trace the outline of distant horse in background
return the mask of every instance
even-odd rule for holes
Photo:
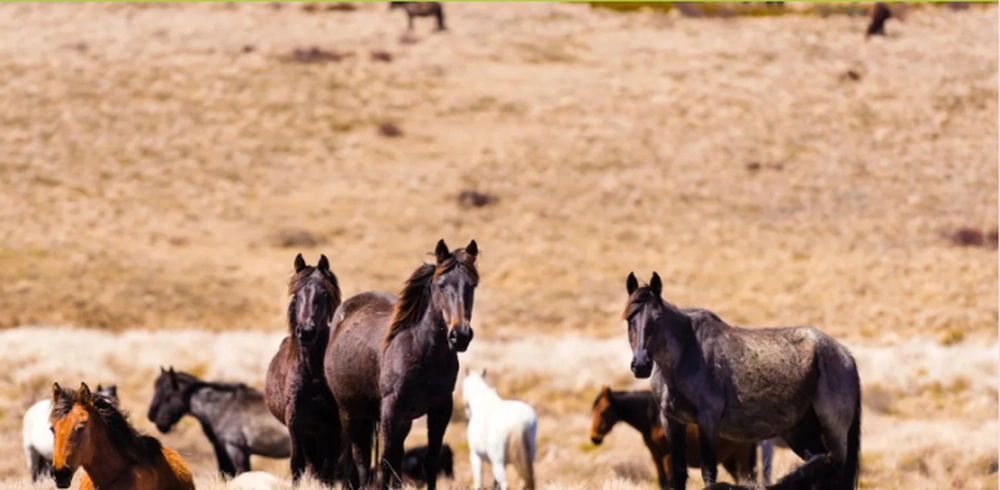
[[[254,454],[271,458],[286,458],[290,456],[290,439],[288,429],[273,417],[266,406],[262,392],[242,383],[207,382],[185,372],[175,372],[172,366],[169,370],[162,370],[154,385],[155,391],[147,416],[160,432],[166,434],[185,415],[190,414],[198,420],[216,455],[219,470],[222,475],[230,477],[250,471],[250,456]]]
[[[494,488],[505,490],[509,489],[505,469],[507,464],[512,464],[522,479],[526,490],[534,490],[535,484],[534,463],[537,451],[537,415],[531,406],[521,401],[502,399],[495,390],[486,384],[484,378],[486,371],[468,372],[462,384],[461,395],[464,401],[468,421],[467,434],[472,472],[476,489],[482,488],[482,463],[484,458],[490,463],[494,479]]]
[[[651,455],[657,472],[659,487],[663,489],[669,488],[670,476],[670,445],[660,419],[660,411],[651,391],[647,390],[635,391],[614,391],[604,385],[592,405],[592,421],[590,433],[591,441],[596,445],[600,445],[605,437],[620,420],[639,431]],[[723,439],[718,439],[719,461],[736,482],[756,481],[756,444],[746,442],[736,442]],[[701,463],[697,426],[693,424],[687,426],[687,465],[693,468],[699,468]]]
[[[763,490],[827,490],[833,488],[831,482],[836,481],[836,469],[829,454],[825,455],[821,454],[814,456],[809,460],[781,479],[773,485],[766,485]],[[745,486],[719,482],[708,486],[703,490],[761,490],[760,486]]]
[[[474,336],[470,325],[475,291],[479,278],[476,266],[478,248],[474,239],[463,249],[449,250],[443,239],[435,249],[436,263],[420,265],[408,279],[399,298],[383,292],[365,292],[349,298],[337,309],[324,364],[326,380],[340,410],[342,424],[351,445],[354,468],[349,477],[350,488],[368,484],[373,434],[377,423],[384,453],[378,465],[382,489],[401,486],[401,468],[405,440],[415,419],[426,415],[428,440],[424,470],[426,475],[437,475],[443,438],[452,414],[454,390],[459,368],[458,353],[466,351]],[[436,489],[437,478],[428,478],[428,490]]]
[[[408,17],[408,31],[412,31],[414,27],[414,17],[435,17],[437,21],[437,31],[445,31],[443,8],[439,2],[390,2],[389,11],[399,8],[403,8]]]
[[[299,253],[294,260],[295,274],[289,282],[290,302],[288,308],[289,335],[285,337],[269,366],[265,383],[265,401],[270,412],[288,428],[291,446],[290,466],[293,481],[297,482],[308,469],[323,483],[332,485],[337,478],[341,434],[337,406],[324,380],[323,371],[324,354],[330,332],[330,323],[334,312],[341,303],[341,293],[336,276],[330,271],[328,259],[322,254],[317,266],[308,266]]]
[[[49,421],[52,405],[52,398],[37,401],[23,416],[22,431],[22,440],[28,466],[33,482],[37,482],[51,471],[53,448],[53,435]],[[116,385],[111,385],[105,388],[99,384],[95,395],[106,397],[112,405],[118,406]]]
[[[423,445],[407,450],[404,455],[401,468],[404,479],[409,479],[416,486],[422,486],[427,480],[424,470],[424,462],[426,458],[427,446]],[[448,444],[442,444],[439,462],[439,469],[438,476],[443,476],[449,479],[454,479],[453,462],[453,454],[452,450]]]
[[[52,390],[53,407],[50,416],[50,422],[54,436],[52,474],[59,489],[69,488],[76,469],[82,467],[84,471],[79,484],[80,490],[105,489],[154,490],[195,490],[193,478],[189,467],[175,451],[162,445],[156,438],[138,433],[108,397],[92,395],[87,385],[82,382],[79,390],[63,389],[56,382]]]
[[[628,276],[626,286],[629,297],[623,316],[628,325],[628,339],[633,352],[632,371],[637,378],[649,378],[671,441],[673,488],[679,490],[686,486],[686,424],[698,424],[703,478],[707,486],[716,482],[717,437],[740,441],[758,441],[780,436],[799,457],[806,461],[814,455],[831,452],[838,475],[832,490],[856,489],[860,475],[861,383],[856,363],[848,349],[826,334],[813,327],[744,328],[727,325],[713,312],[703,309],[680,309],[662,299],[662,281],[655,271],[649,284],[640,287],[633,273]]]

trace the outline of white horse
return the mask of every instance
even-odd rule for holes
[[[513,464],[524,482],[525,489],[532,490],[535,486],[534,471],[533,467],[537,449],[536,437],[537,427],[537,418],[534,408],[521,401],[501,399],[495,390],[487,385],[484,379],[485,369],[480,372],[468,372],[462,384],[461,391],[468,422],[467,435],[475,490],[482,488],[482,462],[484,458],[490,462],[494,479],[494,487],[503,490],[508,490],[505,469],[507,463]]]
[[[25,414],[23,418],[22,431],[23,446],[27,460],[28,466],[33,482],[38,480],[50,472],[53,452],[53,436],[49,420],[52,407],[52,399],[46,398],[35,403]],[[118,404],[116,386],[112,385],[105,388],[98,384],[97,394],[111,399],[116,406]]]

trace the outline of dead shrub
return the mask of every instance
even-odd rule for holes
[[[280,248],[308,248],[315,247],[322,244],[323,240],[306,230],[302,229],[284,229],[274,233],[271,240],[273,245]]]
[[[394,138],[403,136],[403,132],[400,127],[396,124],[392,122],[384,122],[378,125],[378,133],[385,137]]]
[[[477,208],[486,206],[494,203],[498,201],[497,197],[491,194],[472,190],[465,190],[458,194],[457,199],[460,206],[468,208],[473,207]]]

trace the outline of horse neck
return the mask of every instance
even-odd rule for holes
[[[652,427],[651,422],[648,417],[649,399],[636,393],[626,393],[611,393],[612,402],[611,407],[618,419],[626,423],[634,428],[644,435],[649,433]]]
[[[310,346],[302,346],[294,336],[292,336],[292,343],[300,366],[299,370],[309,378],[323,377],[323,366],[325,350],[329,337],[329,328],[324,328]]]
[[[221,389],[208,383],[199,383],[191,388],[189,405],[191,415],[198,419],[204,427],[214,427],[216,420],[228,407],[236,396],[236,391],[233,389]]]
[[[672,372],[675,366],[680,363],[687,349],[697,341],[694,332],[691,319],[687,314],[665,302],[664,314],[661,321],[660,330],[662,338],[655,351],[650,352],[652,358],[662,368]]]
[[[127,471],[130,465],[117,448],[113,446],[107,435],[106,428],[103,423],[98,424],[102,429],[91,434],[91,440],[94,447],[92,451],[93,456],[90,461],[83,462],[81,465],[93,483],[95,488],[105,488],[111,485]]]

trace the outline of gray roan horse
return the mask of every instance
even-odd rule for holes
[[[404,444],[414,419],[427,415],[428,442],[424,463],[425,475],[437,475],[443,438],[452,414],[454,389],[459,369],[458,353],[466,351],[473,337],[471,322],[474,294],[478,281],[476,262],[478,248],[474,239],[463,249],[450,250],[442,239],[436,246],[436,264],[422,264],[408,279],[399,298],[383,292],[364,292],[347,299],[335,312],[324,364],[326,381],[339,409],[342,426],[350,442],[354,468],[349,477],[350,488],[369,484],[371,445],[376,424],[380,431],[383,454],[380,466],[381,488],[400,487]],[[435,490],[437,477],[427,479],[428,490]]]
[[[702,455],[702,476],[707,486],[716,482],[716,441],[719,436],[735,441],[757,441],[781,436],[798,456],[805,460],[819,454],[830,453],[838,475],[829,488],[840,490],[857,488],[860,468],[861,384],[855,361],[847,348],[814,327],[757,328],[751,329],[728,325],[712,312],[704,309],[680,309],[662,299],[662,281],[655,271],[649,284],[640,287],[634,275],[630,273],[626,284],[629,297],[623,317],[628,322],[628,337],[633,353],[631,368],[636,378],[651,378],[652,389],[659,402],[671,442],[673,489],[682,490],[686,486],[685,424],[698,424]]]
[[[165,434],[185,415],[190,414],[198,420],[216,455],[219,470],[222,475],[231,477],[251,470],[249,457],[254,454],[270,458],[287,458],[290,454],[290,440],[287,428],[271,415],[267,408],[262,392],[245,384],[203,381],[192,375],[184,372],[175,372],[172,366],[167,370],[161,369],[161,373],[155,382],[155,391],[147,416],[156,426],[159,431]]]

